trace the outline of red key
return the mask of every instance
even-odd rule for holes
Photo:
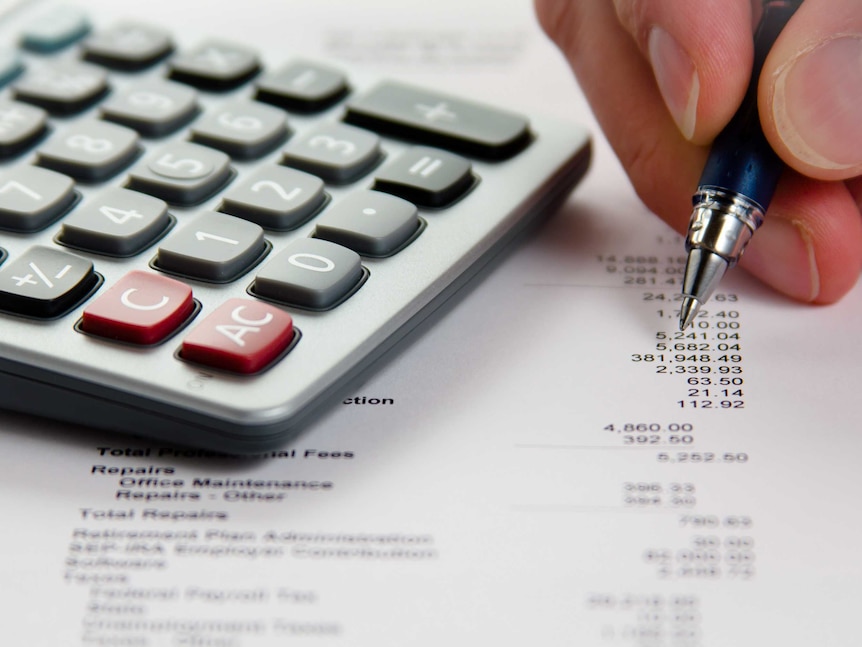
[[[235,372],[248,374],[260,371],[273,361],[289,346],[294,334],[292,318],[285,311],[261,302],[246,299],[234,298],[226,301],[195,327],[182,343],[181,355],[184,359]]]
[[[187,320],[194,310],[194,304],[191,287],[176,280],[136,269],[128,273],[84,310],[81,326],[85,332],[109,338],[142,345],[155,344],[168,336]]]

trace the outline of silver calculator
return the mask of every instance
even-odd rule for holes
[[[123,17],[125,3],[60,5],[32,2],[20,4],[0,18],[0,407],[217,452],[252,454],[281,446],[323,407],[342,399],[352,382],[370,369],[532,223],[558,206],[586,172],[591,154],[585,129],[525,114],[401,78],[365,80],[341,65],[255,42],[254,34],[237,24],[234,33],[207,32],[204,15],[191,39],[167,11]]]

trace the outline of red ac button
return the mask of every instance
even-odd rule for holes
[[[293,321],[289,314],[282,310],[264,303],[247,299],[235,298],[226,301],[195,327],[182,343],[181,356],[187,360],[230,371],[247,374],[258,372],[275,360],[290,344],[294,336]]]
[[[100,336],[136,344],[148,345],[157,343],[171,334],[189,318],[195,307],[191,288],[185,284],[170,278],[143,271],[136,270],[128,273],[83,311],[81,326],[82,331]]]

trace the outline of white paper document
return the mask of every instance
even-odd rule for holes
[[[596,135],[595,167],[570,200],[389,363],[283,449],[255,457],[231,458],[0,412],[0,645],[11,647],[111,646],[188,647],[531,645],[547,647],[858,647],[857,616],[862,600],[862,524],[857,517],[862,429],[859,422],[862,286],[834,307],[809,307],[786,300],[734,269],[688,331],[677,330],[684,241],[642,207],[595,126],[564,65],[529,17],[528,3],[517,3],[492,34],[508,34],[522,48],[511,58],[466,62],[463,77],[450,70],[451,60],[428,62],[422,83],[447,79],[454,89],[484,77],[495,94],[503,67],[529,91],[519,101],[526,110],[546,110],[592,126]],[[349,24],[336,19],[320,38],[335,58],[378,33],[358,30],[353,42],[325,40]],[[542,100],[529,70],[537,65],[553,87]]]

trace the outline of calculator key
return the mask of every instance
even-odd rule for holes
[[[348,123],[473,155],[494,159],[510,157],[525,147],[531,139],[528,122],[525,118],[517,114],[439,93],[396,82],[383,82],[362,96],[354,99],[348,104],[345,119]]]
[[[362,282],[364,275],[358,254],[344,247],[328,241],[312,238],[294,240],[270,261],[257,273],[252,289],[253,293],[264,298],[313,310],[325,310],[337,305],[350,295]]]
[[[45,53],[53,52],[62,49],[84,37],[89,31],[91,27],[87,14],[71,6],[59,6],[40,16],[25,27],[22,32],[21,43],[25,48],[38,52]]]
[[[346,77],[340,70],[313,62],[297,60],[289,63],[274,72],[266,74],[256,83],[257,90],[256,99],[290,110],[307,113],[320,111],[334,104],[346,95],[348,91]]]
[[[109,188],[90,199],[64,219],[58,241],[64,245],[111,256],[125,257],[137,254],[152,244],[168,230],[174,221],[168,213],[167,203],[157,198],[123,188]]]
[[[169,62],[170,76],[175,80],[208,90],[225,91],[238,87],[255,76],[260,69],[260,63],[256,52],[242,46],[218,40],[210,40],[187,52],[178,54]]]
[[[155,64],[173,51],[173,45],[169,32],[158,27],[138,22],[122,22],[92,35],[82,44],[83,55],[86,60],[112,68],[126,70],[140,70]]]
[[[461,196],[475,184],[469,161],[458,155],[437,149],[421,146],[417,146],[409,149],[385,166],[376,174],[373,188],[382,191],[396,195],[424,207],[442,207],[448,205]]]
[[[220,212],[204,212],[174,233],[159,247],[154,267],[162,271],[218,283],[229,282],[246,272],[262,258],[268,250],[261,226]]]
[[[83,311],[80,327],[86,333],[135,344],[150,345],[161,342],[189,320],[195,311],[195,304],[190,287],[180,281],[140,270],[133,270],[125,275],[107,291],[102,294]]]
[[[14,50],[6,48],[0,48],[0,86],[3,86],[19,75],[24,70],[20,55]]]
[[[107,74],[104,70],[92,65],[65,60],[58,61],[29,69],[12,86],[14,96],[18,99],[44,108],[53,114],[66,115],[80,112],[89,107],[102,97],[108,90]]]
[[[260,157],[274,149],[286,139],[288,132],[285,113],[277,108],[246,100],[239,100],[220,106],[206,114],[194,124],[191,130],[192,141],[219,149],[238,159],[252,159]]]
[[[114,94],[100,106],[102,118],[134,129],[145,137],[161,137],[171,134],[191,121],[198,114],[198,94],[194,89],[182,84],[157,79],[137,83]]]
[[[47,113],[40,108],[26,104],[8,100],[0,102],[0,158],[8,158],[16,155],[27,149],[44,135],[47,131]]]
[[[382,156],[379,137],[375,134],[362,129],[339,123],[331,123],[322,125],[291,140],[283,151],[283,164],[317,175],[328,182],[339,184],[351,182],[364,175],[380,162]]]
[[[288,313],[268,304],[248,299],[233,298],[226,301],[197,325],[183,341],[179,357],[186,360],[237,373],[250,374],[260,372],[280,357],[290,346],[295,334],[292,319]]]
[[[91,262],[63,251],[47,247],[35,246],[30,248],[0,270],[0,309],[31,317],[52,318],[64,314],[93,292],[101,280],[95,273]]]
[[[345,246],[360,254],[370,256],[384,256],[392,254],[404,246],[419,231],[420,223],[416,206],[396,196],[369,190],[363,190],[352,193],[331,207],[320,219],[314,230],[314,237],[326,240]]]
[[[108,179],[129,165],[140,152],[138,145],[139,135],[134,131],[125,127],[97,120],[85,120],[53,135],[37,152],[37,164],[61,172],[79,180],[93,182]]]
[[[161,198],[168,202],[183,205],[192,205],[200,203],[221,189],[234,176],[230,166],[230,158],[224,153],[196,144],[185,142],[175,142],[164,146],[136,165],[130,171],[127,187],[139,191]]]
[[[281,166],[262,167],[226,192],[218,210],[251,221],[267,229],[276,230],[288,230],[296,227],[308,219],[322,207],[328,199],[324,189],[324,183],[320,178],[297,170]]]
[[[18,166],[9,169],[0,174],[0,228],[23,232],[32,232],[42,229],[66,212],[78,199],[72,178],[47,169],[30,166]]]

